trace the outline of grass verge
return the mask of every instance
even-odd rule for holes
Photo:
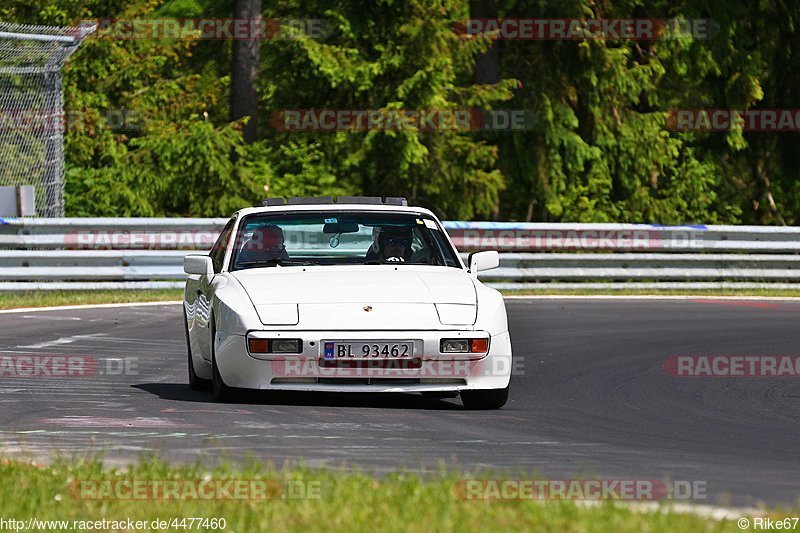
[[[184,293],[179,289],[166,289],[164,290],[97,290],[75,291],[71,290],[21,291],[0,292],[0,309],[8,309],[21,308],[97,304],[146,302],[163,301],[181,301]]]
[[[179,289],[165,289],[163,290],[113,290],[59,291],[17,291],[0,292],[0,309],[6,309],[76,305],[169,301],[181,301],[184,293]],[[570,295],[582,296],[603,295],[617,295],[621,296],[640,295],[695,296],[768,296],[800,297],[800,291],[794,290],[650,290],[561,290],[550,289],[544,290],[500,291],[506,296],[526,296],[530,295],[547,296]]]
[[[153,458],[121,470],[107,469],[98,461],[57,460],[49,466],[37,466],[16,460],[0,460],[0,517],[7,519],[67,520],[69,531],[88,529],[81,521],[143,521],[148,526],[136,531],[175,530],[243,532],[262,531],[471,531],[694,531],[741,531],[734,520],[719,521],[691,514],[670,511],[636,510],[607,502],[592,507],[569,501],[503,501],[465,500],[458,489],[460,476],[446,473],[424,478],[404,472],[378,478],[362,473],[297,468],[277,470],[252,463],[235,466],[220,466],[210,470],[197,465],[174,466]],[[194,521],[193,527],[153,527],[153,520],[174,520],[209,519],[208,523]],[[165,481],[178,482],[180,498],[168,500],[147,494],[163,494],[157,487],[167,487]],[[243,481],[245,485],[231,485],[228,494],[244,498],[207,499],[199,494],[226,495],[218,491],[229,482]],[[252,492],[255,480],[266,480],[267,491]],[[147,488],[136,499],[129,490],[136,486]],[[198,487],[197,497],[186,487]],[[114,530],[113,523],[99,529]],[[265,497],[253,498],[248,494],[259,494]],[[45,527],[40,524],[38,530],[54,529]],[[217,519],[215,528],[210,519]]]

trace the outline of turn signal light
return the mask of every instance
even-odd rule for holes
[[[248,337],[248,349],[251,354],[298,354],[302,352],[302,339],[268,339]]]
[[[487,353],[489,341],[487,338],[482,338],[478,339],[441,339],[440,349],[441,353]]]
[[[489,345],[488,339],[484,338],[479,339],[470,339],[470,353],[488,353],[488,343]]]
[[[269,353],[269,339],[248,338],[248,346],[250,353],[257,354],[262,354]]]

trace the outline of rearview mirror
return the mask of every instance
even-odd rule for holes
[[[481,252],[477,252],[470,254],[468,260],[470,273],[477,278],[477,272],[489,270],[499,267],[499,253],[496,251],[483,251]]]
[[[324,224],[323,229],[323,234],[333,234],[356,233],[359,231],[359,226],[357,222],[351,221],[341,221],[343,222],[329,223]]]
[[[184,257],[184,273],[191,275],[206,276],[210,279],[214,276],[214,272],[212,258],[206,255],[192,254]]]

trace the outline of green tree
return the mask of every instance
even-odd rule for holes
[[[244,139],[245,122],[230,115],[232,42],[191,39],[131,39],[89,38],[71,59],[65,72],[65,99],[69,113],[66,139],[67,211],[69,215],[220,216],[270,195],[403,195],[450,218],[492,218],[516,220],[795,224],[800,220],[797,133],[740,131],[711,132],[671,130],[667,118],[673,109],[795,109],[800,95],[799,33],[800,4],[776,2],[629,0],[490,0],[377,0],[373,2],[277,0],[263,5],[262,15],[280,20],[323,20],[324,35],[308,34],[283,24],[278,38],[260,42],[261,67],[257,82],[258,109],[256,137]],[[453,30],[468,17],[711,19],[717,33],[706,40],[683,35],[658,40],[493,41],[491,36],[466,37]],[[454,130],[286,131],[273,122],[281,110],[448,110],[525,109],[531,118],[526,131],[471,132]],[[235,0],[123,0],[114,4],[99,0],[7,0],[0,9],[0,19],[18,22],[63,25],[90,18],[233,17]]]
[[[262,55],[262,109],[273,113],[283,109],[452,110],[476,107],[487,108],[512,96],[513,82],[502,82],[492,86],[477,86],[471,82],[474,57],[487,48],[489,40],[463,41],[453,29],[457,22],[467,17],[466,3],[454,0],[397,2],[386,0],[365,3],[342,1],[274,2],[266,13],[269,17],[304,19],[323,17],[332,33],[322,41],[305,35],[269,42]],[[429,131],[414,129],[395,131],[377,130],[362,132],[270,132],[270,144],[280,149],[283,167],[294,167],[290,175],[307,187],[315,187],[311,176],[333,176],[338,190],[372,195],[409,197],[412,202],[428,206],[447,216],[470,218],[477,215],[488,215],[494,208],[505,182],[496,166],[497,149],[466,131]]]

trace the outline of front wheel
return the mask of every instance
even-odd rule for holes
[[[220,403],[224,403],[233,400],[235,390],[225,384],[219,372],[217,365],[215,356],[212,356],[212,384],[214,400]]]
[[[195,371],[192,357],[190,352],[189,356],[188,363],[189,385],[191,389],[196,391],[203,390],[208,390],[209,386],[212,383],[208,380],[198,377]]]
[[[189,339],[188,322],[187,318],[184,312],[185,333],[188,355],[188,377],[189,385],[192,390],[207,390],[210,384],[208,380],[198,377],[195,371],[193,361],[190,338]]]
[[[234,399],[235,390],[224,383],[218,368],[216,360],[216,356],[214,347],[215,329],[212,316],[211,344],[212,366],[212,385],[214,400],[221,403],[227,402]]]
[[[472,410],[489,410],[502,408],[507,403],[509,392],[509,385],[505,388],[501,389],[473,390],[469,391],[463,391],[460,393],[462,402],[465,408]]]

